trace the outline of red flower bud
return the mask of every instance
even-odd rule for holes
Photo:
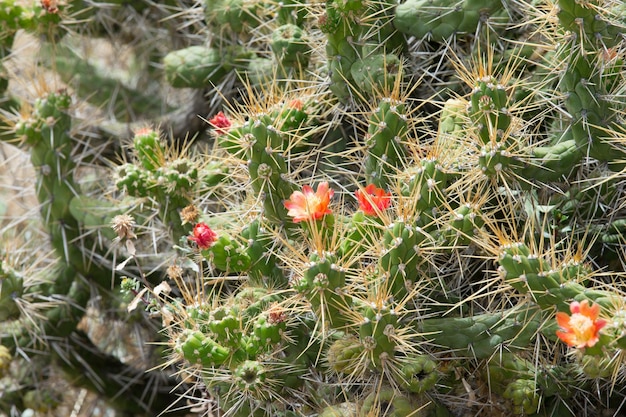
[[[189,236],[188,239],[195,242],[200,249],[207,249],[216,241],[217,237],[216,233],[205,223],[197,223],[194,227],[193,232],[193,236]]]
[[[231,126],[231,122],[224,113],[220,111],[213,118],[208,121],[215,129],[217,134],[224,134],[228,131],[226,130]]]

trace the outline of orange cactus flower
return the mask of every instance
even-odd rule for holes
[[[193,236],[189,236],[188,239],[195,242],[201,250],[207,249],[216,241],[217,237],[216,233],[205,223],[197,223],[194,227],[193,232]]]
[[[386,192],[382,189],[377,187],[373,184],[369,184],[362,190],[360,189],[356,191],[356,195],[359,205],[359,209],[363,211],[366,215],[375,216],[382,211],[388,208],[391,203],[391,194]]]
[[[590,307],[588,300],[584,300],[581,302],[574,301],[570,305],[571,316],[563,312],[556,312],[556,319],[558,324],[561,329],[556,332],[557,336],[564,342],[570,346],[579,348],[592,347],[599,341],[599,331],[607,324],[607,320],[599,319],[600,307],[597,303]]]
[[[318,185],[316,193],[308,184],[303,187],[302,192],[298,191],[293,192],[289,200],[284,201],[284,206],[289,210],[287,214],[292,217],[294,222],[296,222],[319,219],[328,214],[331,214],[329,207],[330,200],[334,194],[334,190],[330,189],[328,182],[322,182]]]

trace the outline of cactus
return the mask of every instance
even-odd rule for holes
[[[474,33],[481,24],[489,19],[496,24],[506,23],[509,19],[508,13],[500,1],[479,2],[470,0],[455,3],[447,1],[426,0],[410,0],[397,5],[394,23],[400,32],[421,38],[429,37],[437,41],[443,41],[458,33]]]
[[[100,395],[111,408],[130,415],[317,416],[588,415],[624,412],[625,287],[624,216],[624,8],[607,0],[531,2],[329,0],[324,2],[231,0],[89,3],[69,1],[16,2],[0,1],[0,102],[3,146],[16,146],[28,154],[35,173],[31,192],[37,205],[38,222],[0,217],[0,416],[61,412],[66,394],[56,392],[53,378],[62,378]],[[25,78],[17,62],[19,38],[27,33],[36,35],[43,70],[58,74],[60,89],[36,73],[34,98],[14,86]],[[114,323],[123,328],[123,344],[102,337]],[[114,48],[112,60],[88,51],[96,44]],[[33,246],[32,236],[48,236]]]

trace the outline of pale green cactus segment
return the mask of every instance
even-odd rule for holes
[[[396,346],[399,344],[396,336],[396,331],[399,326],[398,316],[395,310],[384,303],[380,306],[373,303],[370,305],[365,305],[361,307],[363,319],[359,327],[359,339],[364,348],[364,352],[369,361],[369,368],[377,370],[382,370],[384,366],[394,360]]]
[[[501,252],[498,261],[505,272],[504,278],[519,290],[525,288],[522,276],[529,273],[537,274],[550,271],[551,269],[547,261],[543,259],[540,255],[535,253],[523,242],[515,242],[501,246]]]
[[[127,163],[116,167],[115,174],[115,185],[118,190],[122,190],[132,197],[147,197],[150,195],[150,191],[157,185],[154,176],[148,171],[132,163]]]
[[[479,207],[468,203],[466,203],[455,209],[449,222],[444,228],[443,235],[445,237],[446,241],[453,245],[468,245],[483,226],[485,222]]]
[[[364,353],[364,346],[360,343],[359,339],[352,335],[348,334],[344,334],[344,335],[331,343],[326,353],[326,361],[331,369],[335,372],[346,375],[352,375],[357,373]]]
[[[218,238],[211,246],[210,248],[205,251],[215,267],[222,271],[237,272],[245,272],[251,267],[251,260],[248,251],[248,245],[240,242],[235,238],[223,233]]]
[[[0,378],[4,378],[7,376],[11,361],[12,361],[13,357],[9,349],[5,345],[0,344]]]
[[[546,260],[532,253],[524,243],[513,243],[502,248],[502,252],[499,258],[500,267],[505,281],[522,294],[530,293],[539,307],[543,309],[555,308],[560,311],[568,311],[570,302],[574,300],[581,301],[585,299],[601,304],[604,308],[611,308],[611,296],[610,292],[586,288],[582,283],[591,272],[588,266],[578,261],[570,261],[551,268]]]
[[[426,242],[432,242],[432,237],[419,227],[408,224],[402,221],[396,221],[387,228],[383,237],[383,244],[384,250],[379,262],[380,267],[384,274],[385,278],[384,286],[388,292],[399,300],[411,294],[415,282],[419,279],[420,271],[420,265],[424,260],[420,255],[420,247]]]
[[[212,188],[227,180],[230,169],[228,165],[223,163],[222,161],[211,161],[205,165],[201,167],[198,174],[202,185],[205,187]]]
[[[539,397],[547,398],[557,396],[561,398],[568,398],[572,396],[572,388],[580,384],[576,382],[576,378],[573,374],[574,369],[577,365],[572,364],[567,368],[560,366],[536,364],[518,354],[510,352],[502,352],[502,354],[490,358],[484,370],[483,378],[487,379],[493,392],[509,400],[511,408],[516,410],[520,415],[534,415],[539,405]]]
[[[503,354],[490,359],[485,368],[486,374],[485,376],[489,378],[491,386],[501,391],[505,389],[509,382],[516,379],[531,377],[535,374],[536,370],[534,365],[527,360],[511,352],[503,352]]]
[[[251,27],[255,27],[261,23],[260,14],[263,10],[260,6],[261,2],[249,0],[204,0],[205,17],[207,22],[210,26],[214,27],[217,33],[228,31],[235,33],[241,33]]]
[[[512,310],[505,312],[480,314],[470,317],[450,317],[426,319],[417,327],[421,334],[434,345],[440,349],[449,349],[457,351],[460,356],[467,355],[481,359],[489,358],[497,351],[503,347],[514,351],[525,348],[533,340],[541,325],[542,318],[539,310],[535,308],[519,311]]]
[[[283,66],[300,68],[304,69],[308,64],[311,52],[306,33],[301,27],[293,24],[287,24],[277,28],[272,34],[272,41],[270,45],[272,51]]]
[[[250,322],[254,320],[264,311],[268,310],[272,304],[279,303],[284,300],[285,295],[279,291],[269,289],[263,286],[247,286],[241,288],[233,298],[233,302],[238,308],[241,313],[241,318],[244,323]]]
[[[397,77],[401,77],[400,71],[401,63],[397,53],[404,47],[404,41],[391,25],[391,17],[389,11],[393,6],[384,2],[349,1],[328,0],[326,4],[325,14],[318,21],[320,30],[327,36],[326,52],[328,57],[328,69],[331,82],[329,89],[341,102],[347,102],[351,100],[366,101],[383,91],[389,91],[394,87]]]
[[[252,360],[247,360],[234,369],[233,376],[234,387],[241,391],[248,392],[259,392],[267,389],[265,382],[268,375],[267,369],[265,367],[261,362]]]
[[[67,134],[71,124],[70,118],[66,112],[69,108],[71,103],[71,98],[65,90],[47,94],[47,96],[38,98],[35,102],[33,111],[29,118],[18,122],[15,129],[18,136],[23,136],[27,144],[34,147],[38,152],[36,153],[51,151],[55,151],[58,155],[66,157],[70,155],[71,149],[71,140],[68,134]],[[51,155],[47,158],[40,154],[39,158],[49,163],[55,158]]]
[[[458,33],[475,33],[480,23],[488,19],[496,23],[506,23],[510,19],[501,1],[497,0],[480,1],[474,0],[455,1],[443,0],[409,0],[399,4],[396,8],[394,23],[395,27],[401,32],[421,39],[429,37],[436,41],[443,41]]]
[[[319,318],[333,328],[342,328],[349,323],[348,314],[352,307],[352,298],[346,292],[346,270],[338,264],[337,254],[331,253],[325,253],[321,255],[313,253],[301,278],[292,283],[293,288],[305,297],[311,304],[314,312]]]
[[[164,164],[165,156],[165,149],[159,134],[157,131],[150,129],[146,129],[135,133],[133,140],[133,145],[136,157],[144,169],[153,172]]]
[[[223,305],[216,308],[211,309],[206,324],[206,328],[211,331],[217,341],[224,346],[234,349],[240,348],[243,331],[243,324],[238,307],[236,305],[228,306]]]
[[[354,36],[359,34],[362,29],[359,25],[356,18],[364,11],[365,7],[364,1],[360,0],[351,0],[347,1],[333,0],[327,0],[325,7],[325,14],[318,23],[323,33],[331,34],[330,43],[334,44],[338,44],[346,41],[346,38],[342,42],[341,38],[347,36]]]
[[[285,333],[287,329],[288,310],[273,304],[269,309],[258,315],[253,325],[253,342],[257,347],[256,352],[269,351],[275,345],[285,340]]]
[[[408,391],[417,394],[423,393],[433,388],[440,379],[440,375],[437,368],[437,362],[426,355],[417,355],[406,358],[401,367],[398,376],[396,376],[398,384]]]
[[[356,19],[363,8],[362,1],[353,1],[345,2],[329,0],[326,3],[325,13],[318,21],[319,29],[327,36],[326,53],[328,57],[328,69],[331,81],[330,90],[341,101],[347,101],[350,97],[349,85],[351,81],[350,68],[359,57],[359,48],[356,42],[360,37],[364,28],[357,23]]]
[[[611,98],[614,92],[604,89],[611,84],[603,82],[603,57],[619,42],[624,32],[623,24],[611,24],[603,13],[620,13],[620,8],[615,12],[606,10],[594,1],[582,4],[571,0],[562,0],[558,2],[559,10],[558,15],[561,26],[574,34],[560,53],[567,65],[559,87],[565,94],[566,109],[572,117],[571,132],[579,147],[592,157],[608,163],[610,169],[616,171],[623,169],[626,151],[612,141],[606,131],[611,131],[617,116]]]
[[[51,243],[58,254],[62,255],[67,262],[76,262],[75,267],[83,263],[79,249],[68,243],[79,236],[78,224],[75,218],[70,214],[69,203],[80,189],[73,179],[75,164],[71,156],[72,146],[72,139],[69,134],[71,123],[70,117],[67,111],[71,103],[71,99],[67,92],[62,90],[48,95],[37,100],[30,119],[18,127],[16,134],[26,135],[25,142],[31,146],[31,159],[37,173],[36,193],[40,204],[40,209],[44,222],[50,233]]]
[[[289,197],[296,188],[292,183],[285,180],[284,172],[280,168],[287,170],[286,165],[282,156],[276,156],[273,158],[269,155],[259,159],[268,161],[269,163],[251,160],[248,167],[253,189],[259,195],[259,199],[263,204],[264,209],[263,214],[267,219],[279,224],[287,223],[288,219],[287,210],[282,203],[290,198]],[[273,163],[278,162],[278,167]]]
[[[37,196],[41,204],[41,212],[43,217],[52,224],[56,221],[63,219],[68,222],[67,226],[72,229],[74,221],[71,215],[68,203],[75,195],[77,189],[70,177],[66,174],[57,179],[55,174],[45,171],[38,184]],[[53,169],[56,165],[45,165]]]
[[[479,154],[478,163],[482,173],[488,177],[496,177],[506,172],[517,164],[516,159],[503,141],[492,144],[488,144],[482,147]]]
[[[576,58],[571,64],[572,70],[564,76],[561,88],[566,94],[565,104],[568,111],[573,116],[573,122],[570,128],[573,136],[579,147],[585,149],[589,148],[590,155],[604,161],[613,161],[623,157],[623,152],[608,141],[604,126],[610,125],[615,117],[614,111],[606,97],[606,92],[601,90],[602,84],[598,75],[593,73],[592,65],[588,62],[586,57],[582,56]]]
[[[197,186],[199,173],[195,162],[188,158],[181,157],[176,159],[166,161],[162,166],[158,168],[156,173],[157,183],[161,187],[167,192],[176,192],[176,194],[183,194],[193,189]]]
[[[286,135],[275,126],[275,120],[268,114],[257,117],[248,121],[244,127],[243,138],[249,140],[249,146],[247,150],[248,168],[252,188],[263,203],[265,217],[273,222],[281,224],[288,222],[287,210],[284,206],[283,201],[288,200],[297,187],[287,179],[289,172],[283,149]]]
[[[299,99],[295,99],[286,103],[274,112],[274,115],[279,129],[283,132],[288,133],[303,134],[308,128],[308,124],[314,121],[314,117],[315,111],[314,106],[307,102]]]
[[[339,55],[336,55],[328,60],[328,68],[330,83],[329,89],[340,101],[345,102],[351,97],[351,92],[348,84],[349,78],[350,68],[354,62],[346,59]]]
[[[416,406],[407,396],[391,387],[385,386],[371,393],[364,399],[358,417],[376,416],[397,417],[404,417],[409,416],[415,412]]]
[[[260,285],[268,285],[280,287],[286,285],[287,281],[284,273],[277,264],[277,259],[272,250],[274,242],[273,237],[269,231],[265,229],[260,219],[254,219],[243,229],[241,234],[243,238],[247,240],[248,247],[247,254],[250,259],[250,267],[248,271],[248,276],[252,283]]]
[[[365,97],[374,96],[383,92],[392,90],[398,81],[402,79],[403,75],[402,64],[401,59],[396,55],[392,53],[378,53],[380,54],[369,55],[354,61],[350,68],[350,75],[354,84]]]
[[[509,101],[506,88],[493,77],[486,77],[477,81],[470,99],[471,108],[468,112],[470,118],[478,129],[478,134],[483,144],[497,143],[505,140],[505,135],[509,128],[511,121],[511,115],[509,109]]]
[[[402,191],[403,195],[413,200],[416,211],[424,213],[430,216],[434,216],[434,212],[443,207],[446,197],[446,190],[448,186],[449,176],[442,166],[436,158],[426,158],[419,161],[416,166],[406,170],[404,174],[408,176],[407,184],[403,186]]]
[[[263,417],[275,416],[286,417],[296,417],[295,413],[285,410],[285,405],[275,400],[288,391],[301,375],[301,369],[271,357],[270,361],[264,360],[246,360],[234,367],[228,382],[213,382],[207,377],[206,381],[207,385],[212,386],[219,395],[223,410],[228,410],[228,415],[246,417],[256,416]]]
[[[522,175],[526,178],[531,178],[545,182],[555,181],[563,177],[567,177],[576,167],[582,158],[584,153],[577,143],[575,139],[567,139],[550,146],[539,146],[532,149],[530,158],[527,166],[523,168]]]
[[[222,364],[229,358],[230,350],[220,345],[216,342],[199,331],[184,331],[179,337],[176,343],[175,349],[183,356],[186,361],[194,365],[199,365],[205,368],[211,368]]]
[[[582,371],[586,377],[594,379],[604,378],[608,378],[612,377],[619,367],[612,358],[601,355],[584,355],[581,360]]]
[[[363,211],[358,210],[351,216],[349,220],[345,220],[349,231],[342,243],[339,252],[343,255],[354,255],[366,252],[376,246],[383,236],[384,230],[383,223],[379,217],[366,215]]]
[[[365,164],[365,169],[368,183],[372,183],[381,188],[385,188],[391,180],[387,178],[400,168],[405,161],[407,151],[404,142],[408,132],[408,119],[406,113],[405,103],[395,99],[387,97],[380,100],[378,106],[372,113],[369,118],[366,144],[368,148]]]
[[[278,64],[276,56],[269,57],[253,56],[248,60],[246,69],[242,72],[251,86],[257,87],[261,87],[270,82],[279,82],[276,80],[283,80],[289,78],[288,69],[290,69]],[[220,139],[226,139],[224,134]]]
[[[196,45],[168,53],[163,59],[163,63],[167,81],[173,88],[206,88],[218,84],[232,69],[246,69],[249,58],[252,58],[252,53],[241,47],[233,47],[220,49]]]
[[[467,104],[464,100],[456,99],[448,99],[445,103],[440,113],[436,142],[437,148],[444,149],[452,155],[462,153],[461,147],[465,140],[467,129],[466,125],[467,119]],[[454,161],[453,164],[458,164],[458,161]]]
[[[511,382],[507,387],[503,394],[502,394],[504,398],[509,399],[512,403],[512,411],[517,414],[524,414],[529,415],[537,411],[539,404],[540,396],[537,391],[536,382],[531,378],[527,379],[519,379]]]
[[[195,304],[186,306],[185,310],[186,316],[185,320],[183,322],[184,328],[192,330],[199,330],[203,333],[208,333],[210,329],[208,325],[210,320],[210,313],[211,307],[205,303],[197,303]]]
[[[55,410],[60,403],[60,400],[57,393],[49,388],[45,389],[28,390],[22,399],[25,409],[35,410],[39,412],[51,412]]]
[[[602,242],[606,244],[621,244],[623,237],[626,232],[626,219],[618,219],[611,222],[605,227],[601,237]]]

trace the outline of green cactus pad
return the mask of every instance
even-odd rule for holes
[[[272,42],[270,46],[273,52],[281,63],[285,66],[293,66],[297,68],[306,68],[309,59],[310,49],[307,38],[306,32],[301,28],[293,24],[286,24],[276,29],[272,35]]]
[[[373,415],[391,417],[405,417],[411,415],[415,410],[415,406],[408,397],[390,387],[385,386],[369,394],[364,400],[359,413],[359,417],[365,417]]]
[[[223,271],[238,272],[242,272],[246,271],[250,268],[251,262],[250,256],[248,254],[247,246],[239,242],[226,234],[221,234],[216,241],[212,244],[210,248],[206,250],[215,267]]]
[[[247,60],[251,58],[251,54],[244,49],[236,48],[221,50],[214,48],[199,46],[192,46],[168,53],[163,59],[163,63],[167,80],[172,87],[179,88],[198,88],[209,87],[219,83],[226,74],[233,68],[245,68],[247,65]]]
[[[399,4],[396,8],[394,23],[395,27],[401,32],[419,38],[424,38],[428,36],[437,41],[444,41],[458,32],[465,33],[474,33],[481,22],[491,18],[494,22],[506,23],[509,17],[500,0],[479,1],[471,0],[452,2],[445,0],[409,0]]]
[[[199,331],[185,331],[179,337],[176,344],[176,350],[181,353],[185,360],[194,365],[200,365],[204,368],[209,368],[221,365],[227,360],[230,353],[230,350],[220,345]]]
[[[369,361],[369,366],[373,369],[381,370],[395,359],[395,349],[398,343],[396,337],[396,330],[399,324],[397,315],[395,311],[385,305],[372,305],[363,307],[363,320],[360,325],[359,330],[359,338]]]
[[[337,255],[332,253],[326,253],[321,256],[315,253],[310,256],[310,261],[301,279],[294,282],[293,287],[311,303],[314,311],[327,325],[336,328],[341,328],[349,323],[348,314],[351,309],[352,299],[344,293],[346,282],[346,270],[337,264]]]
[[[402,364],[398,377],[399,384],[405,389],[416,394],[420,394],[434,387],[440,377],[437,368],[437,363],[432,359],[424,355],[420,355],[413,357],[407,358],[405,363]]]

